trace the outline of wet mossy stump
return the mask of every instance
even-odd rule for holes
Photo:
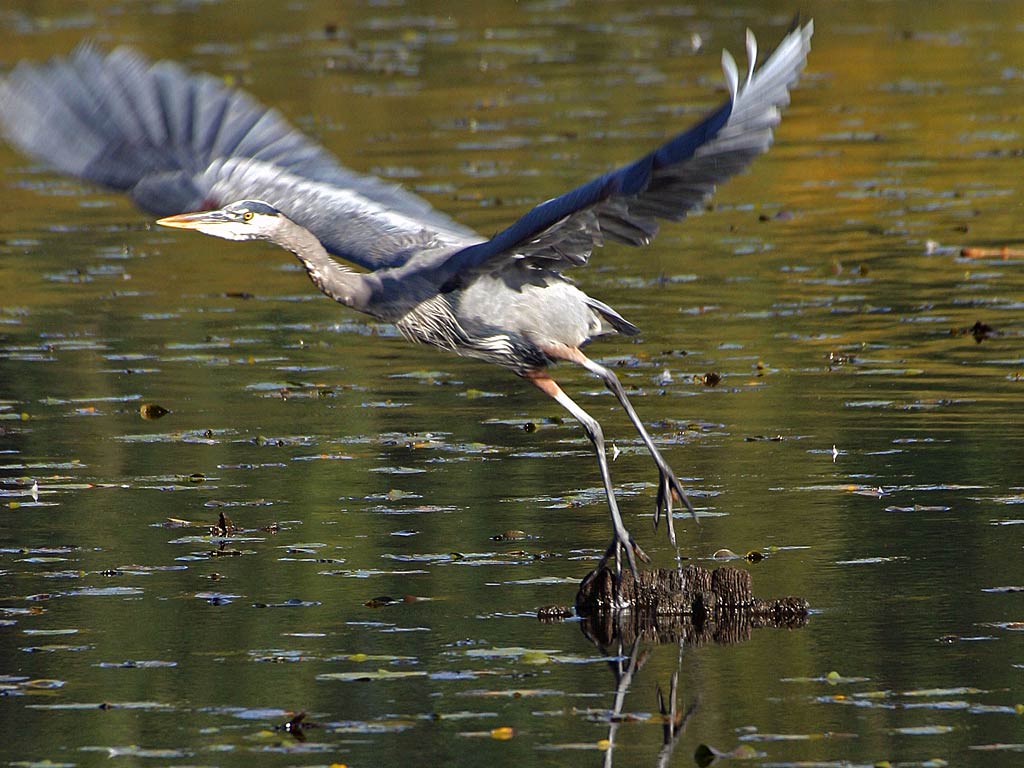
[[[606,570],[590,581],[582,584],[576,598],[576,611],[584,620],[584,631],[597,642],[607,643],[617,638],[629,641],[635,637],[661,642],[674,642],[681,638],[690,643],[736,643],[748,640],[752,629],[763,627],[798,628],[806,623],[809,606],[804,598],[792,597],[764,600],[754,596],[751,575],[748,571],[726,566],[712,570],[692,564],[681,570],[663,569],[641,572],[636,579],[628,570],[623,572],[617,599],[612,573]],[[616,605],[629,605],[629,611],[617,610]]]

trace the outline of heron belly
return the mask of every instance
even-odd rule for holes
[[[490,276],[479,278],[459,294],[456,307],[456,314],[462,326],[475,335],[505,334],[523,344],[540,349],[556,345],[577,347],[605,331],[604,324],[587,303],[587,296],[572,284],[555,275],[549,275],[535,281],[511,283],[499,276]]]
[[[595,336],[609,332],[609,328],[587,303],[587,296],[573,285],[554,275],[549,275],[543,280],[513,284],[497,276],[481,276],[463,289],[430,297],[408,310],[396,321],[396,325],[406,338],[507,367],[520,374],[547,366],[551,360],[543,350],[555,347],[579,347]]]

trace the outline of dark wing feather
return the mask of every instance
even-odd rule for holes
[[[443,283],[466,271],[495,268],[508,259],[523,259],[554,268],[585,264],[593,249],[609,239],[633,245],[647,244],[658,231],[657,219],[681,220],[713,192],[716,185],[744,169],[755,156],[765,151],[772,143],[772,131],[780,119],[780,109],[789,103],[789,91],[805,64],[814,23],[792,29],[760,70],[753,72],[757,43],[748,31],[747,44],[750,68],[742,86],[734,60],[724,51],[723,64],[732,98],[696,125],[635,162],[607,174],[534,208],[512,225],[485,242],[469,246],[451,255],[438,269],[438,278]]]
[[[249,95],[205,74],[192,74],[173,62],[152,63],[127,47],[105,54],[85,44],[68,56],[40,65],[22,62],[0,82],[0,129],[12,144],[62,171],[129,194],[141,208],[161,216],[218,206],[244,198],[265,199],[314,232],[329,251],[370,269],[402,264],[411,245],[437,238],[448,244],[465,245],[482,239],[401,187],[344,169],[330,153],[291,126],[277,111],[263,107]]]

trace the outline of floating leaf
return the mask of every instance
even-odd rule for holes
[[[520,660],[522,663],[536,665],[542,665],[547,664],[551,661],[551,657],[546,653],[538,651],[529,651],[521,655]]]
[[[744,741],[761,742],[819,741],[829,739],[855,739],[859,735],[852,733],[829,732],[801,733],[754,733],[745,735],[740,738]]]
[[[863,677],[847,677],[842,675],[836,671],[831,671],[825,675],[818,677],[800,677],[782,678],[780,682],[797,683],[827,683],[831,685],[844,684],[859,682],[867,682],[871,678]],[[887,691],[883,695],[889,695]]]
[[[385,494],[385,498],[390,501],[397,501],[410,498],[416,499],[421,498],[421,495],[413,492],[405,491],[398,489],[391,489]]]
[[[969,749],[980,751],[1001,751],[1024,752],[1024,743],[991,743],[980,745],[970,745]]]
[[[65,651],[72,652],[78,652],[91,650],[94,647],[90,645],[82,645],[78,646],[53,644],[52,645],[34,646],[23,647],[21,650],[28,653],[49,653]]]
[[[530,649],[516,646],[513,647],[473,648],[465,651],[466,656],[478,658],[517,659],[526,661],[525,656],[533,660],[526,663],[546,663],[551,656],[559,654],[560,650],[540,649]],[[544,659],[538,662],[537,659]]]
[[[528,698],[544,696],[564,696],[564,691],[551,689],[538,689],[481,690],[470,690],[459,693],[459,695],[467,697],[496,698]]]
[[[956,695],[973,695],[990,693],[988,690],[973,687],[961,686],[962,687],[918,689],[909,690],[901,693],[900,695],[910,697],[942,697]]]
[[[942,505],[922,505],[916,504],[911,506],[890,506],[885,508],[885,512],[945,512],[950,511],[951,507]]]
[[[143,669],[166,668],[172,668],[176,667],[178,663],[174,661],[152,660],[128,660],[121,662],[101,662],[94,665],[100,668],[111,669]]]
[[[317,675],[316,679],[324,681],[342,681],[346,682],[361,681],[394,680],[421,677],[425,677],[429,674],[425,671],[404,671],[379,669],[375,671],[347,672],[325,673]]]
[[[463,392],[458,395],[470,399],[495,398],[504,397],[505,394],[498,392],[487,391],[471,388]]]
[[[108,587],[86,587],[68,592],[67,596],[132,596],[144,594],[142,588],[127,586],[110,586]]]
[[[892,735],[939,735],[949,733],[955,730],[952,726],[940,725],[926,725],[922,726],[917,726],[894,728],[887,731]]]
[[[137,710],[170,712],[174,711],[174,707],[166,703],[151,701],[131,701],[117,702],[103,701],[101,702],[65,702],[49,704],[30,704],[29,708],[46,711],[55,710]]]
[[[24,635],[37,636],[58,636],[65,635],[76,634],[80,631],[77,629],[27,629],[23,630]]]
[[[380,654],[354,653],[352,654],[342,654],[331,656],[326,660],[331,662],[342,661],[350,661],[360,663],[368,661],[381,662],[391,662],[414,663],[418,662],[417,657]]]
[[[153,758],[159,760],[177,760],[191,756],[191,752],[184,749],[162,748],[145,748],[134,745],[120,747],[82,746],[79,750],[106,753],[110,758],[128,756],[142,758]]]
[[[66,686],[66,681],[54,679],[44,679],[40,678],[26,681],[20,684],[23,689],[48,690],[55,690]]]
[[[316,607],[322,604],[318,601],[305,601],[298,598],[291,598],[279,603],[254,603],[253,608],[285,608],[308,607]]]

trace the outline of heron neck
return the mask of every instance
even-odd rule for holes
[[[364,312],[371,293],[365,277],[340,264],[329,255],[319,240],[312,232],[288,220],[285,227],[271,239],[274,243],[290,251],[301,261],[313,283],[326,295],[337,302]]]

